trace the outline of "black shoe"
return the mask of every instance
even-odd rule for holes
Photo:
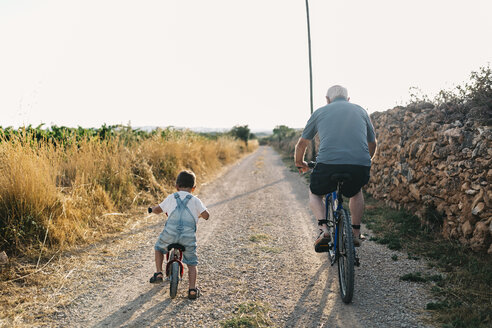
[[[356,247],[360,247],[362,243],[362,242],[366,240],[366,237],[364,235],[360,234],[359,235],[359,236],[354,235],[353,238],[354,246]]]
[[[321,253],[324,252],[328,252],[330,248],[330,244],[331,238],[329,234],[327,235],[326,236],[324,231],[321,231],[319,236],[315,242],[314,244],[315,252]]]
[[[150,283],[156,283],[163,282],[163,277],[162,272],[157,272],[155,273],[154,273],[152,277],[150,279]]]
[[[188,298],[191,299],[198,299],[196,298],[200,297],[200,289],[198,288],[192,288],[194,289],[189,289],[188,292]]]

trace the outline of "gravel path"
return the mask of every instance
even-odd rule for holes
[[[186,299],[187,278],[180,284],[176,300],[169,299],[168,284],[152,285],[147,282],[154,271],[153,245],[164,224],[164,217],[154,215],[139,222],[129,231],[112,241],[93,246],[71,275],[73,283],[64,288],[80,291],[71,305],[58,311],[55,316],[56,326],[95,327],[219,327],[221,322],[239,315],[237,310],[240,305],[255,302],[267,309],[268,325],[278,327],[429,327],[427,314],[423,309],[431,299],[420,284],[400,281],[400,276],[408,272],[426,271],[425,263],[408,259],[402,254],[367,240],[360,250],[361,266],[356,268],[355,293],[352,304],[346,306],[339,297],[337,269],[329,265],[325,254],[316,254],[312,247],[316,232],[315,221],[308,208],[307,185],[302,177],[286,169],[278,154],[268,147],[261,148],[230,168],[215,181],[202,187],[199,196],[212,213],[209,221],[200,220],[198,227],[198,251],[199,263],[198,284],[202,290],[202,297],[195,301]],[[392,261],[391,255],[397,255],[400,260]]]

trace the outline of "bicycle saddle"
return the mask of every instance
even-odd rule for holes
[[[169,251],[174,248],[177,249],[182,250],[180,251],[185,251],[185,247],[182,245],[177,243],[173,243],[173,244],[168,245],[167,250],[168,248],[168,252]]]
[[[332,174],[331,177],[330,177],[332,181],[341,182],[350,181],[352,178],[350,174],[346,173],[336,173]]]

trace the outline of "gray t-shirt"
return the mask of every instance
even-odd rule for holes
[[[303,132],[302,137],[306,139],[313,139],[318,132],[320,140],[320,148],[317,158],[317,162],[328,164],[346,164],[367,166],[371,166],[371,160],[368,148],[368,142],[375,142],[375,136],[374,128],[366,110],[355,104],[350,103],[342,98],[338,98],[329,104],[316,110],[309,119]]]

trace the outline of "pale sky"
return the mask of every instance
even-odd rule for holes
[[[70,126],[98,127],[105,123],[138,126],[166,126],[224,128],[247,124],[253,129],[269,129],[282,124],[292,127],[303,127],[309,117],[309,80],[305,0],[153,0],[128,1],[118,0],[62,0],[56,1],[0,0],[0,127],[43,123]],[[409,100],[409,87],[418,87],[431,96],[441,89],[448,89],[467,80],[471,72],[492,62],[492,1],[396,0],[349,1],[310,0],[315,109],[325,104],[325,92],[333,83],[347,86],[352,101],[366,108],[370,112],[386,110]]]

